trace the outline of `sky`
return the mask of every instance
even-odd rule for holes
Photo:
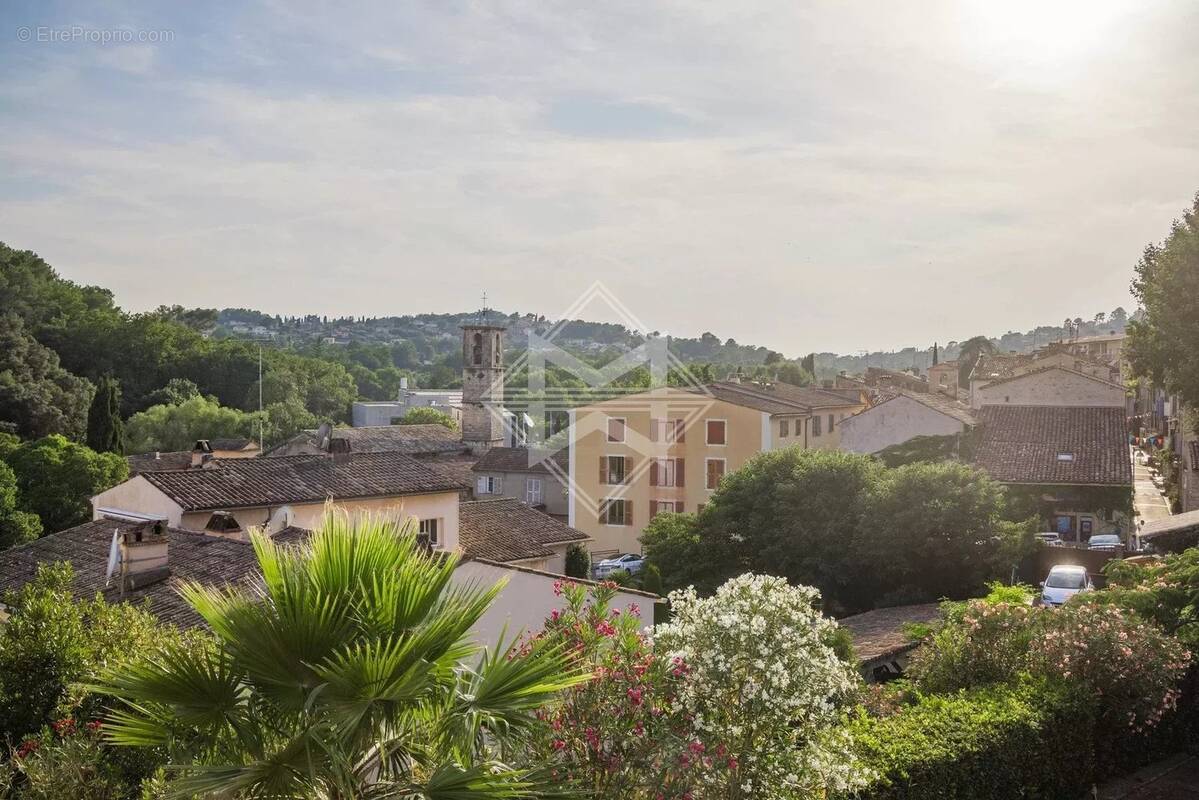
[[[127,310],[159,306],[250,307],[274,313],[379,316],[477,309],[484,291],[494,308],[559,316],[597,282],[647,327],[685,337],[708,331],[786,353],[888,349],[1015,330],[1126,306],[1133,265],[1147,242],[1160,241],[1199,188],[1199,5],[1190,0],[960,0],[780,2],[546,2],[208,3],[6,2],[0,12],[0,241],[37,252],[71,280],[108,286]],[[582,318],[621,321],[611,308],[581,309]]]

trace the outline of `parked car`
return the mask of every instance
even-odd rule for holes
[[[1059,533],[1052,531],[1042,532],[1034,534],[1038,539],[1048,546],[1062,546],[1065,544],[1061,538]]]
[[[1088,545],[1088,549],[1093,550],[1115,550],[1120,549],[1123,545],[1119,535],[1115,534],[1098,534],[1092,536],[1089,540]]]
[[[1144,466],[1148,466],[1150,463],[1150,456],[1143,450],[1136,451],[1135,459],[1137,463]]]
[[[619,570],[624,570],[631,574],[635,574],[641,571],[644,565],[644,558],[640,555],[627,553],[599,561],[593,568],[593,574],[596,579],[602,579]]]
[[[1056,565],[1050,570],[1046,579],[1041,585],[1040,603],[1049,606],[1059,606],[1078,593],[1094,590],[1094,586],[1084,567],[1075,565]]]

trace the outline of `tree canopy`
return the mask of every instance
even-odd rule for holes
[[[400,425],[429,424],[439,424],[451,430],[458,430],[458,423],[446,413],[430,407],[414,407],[407,411],[399,421]]]
[[[23,443],[8,452],[5,458],[15,474],[22,510],[37,514],[46,532],[55,532],[84,522],[91,518],[90,497],[128,479],[128,465],[124,458],[112,453],[98,453],[58,434]]]
[[[1148,244],[1136,267],[1132,288],[1144,311],[1143,318],[1129,322],[1127,348],[1129,360],[1137,373],[1151,378],[1155,383],[1181,395],[1189,404],[1199,403],[1199,359],[1196,354],[1199,343],[1199,259],[1199,193],[1193,204],[1172,226],[1170,232],[1160,245]]]
[[[124,429],[120,411],[120,392],[117,384],[111,377],[102,377],[98,384],[88,413],[87,428],[87,445],[97,452],[111,452],[119,454],[124,453]]]
[[[0,421],[12,422],[17,433],[26,438],[37,438],[52,434],[62,434],[73,439],[81,439],[85,432],[88,408],[92,395],[92,386],[88,381],[70,373],[60,365],[59,357],[53,350],[38,343],[26,330],[20,318],[10,313],[0,315]]]

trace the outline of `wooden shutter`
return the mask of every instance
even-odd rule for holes
[[[633,472],[634,460],[631,456],[624,456],[624,475],[621,484],[628,484],[631,476]]]
[[[674,420],[675,428],[675,441],[679,443],[685,443],[685,428],[683,419]]]
[[[676,458],[675,485],[677,487],[685,487],[684,474],[684,458]]]
[[[650,486],[655,487],[659,485],[659,463],[657,458],[651,460],[650,475]]]
[[[632,503],[629,499],[624,501],[625,507],[625,524],[631,526],[633,525],[633,520]]]
[[[482,495],[487,493],[487,478],[481,477],[477,479],[476,490],[477,494]]]
[[[676,501],[674,505],[675,507],[675,513],[683,513],[684,509],[684,505],[683,501]]]
[[[650,418],[650,424],[649,437],[651,442],[657,442],[659,438],[658,434],[659,422],[657,419]]]
[[[599,483],[605,486],[608,482],[608,474],[607,470],[608,462],[606,456],[600,456],[599,473]]]
[[[606,514],[608,501],[604,500],[599,505],[598,516],[598,520],[599,524],[605,524],[607,520],[606,519]]]

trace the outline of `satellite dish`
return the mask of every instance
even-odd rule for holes
[[[294,517],[293,509],[289,506],[284,505],[277,509],[271,516],[266,527],[266,532],[268,536],[272,536],[291,525]]]
[[[318,429],[316,435],[316,440],[319,448],[323,451],[329,451],[329,446],[332,436],[332,425],[328,422],[324,422]]]

